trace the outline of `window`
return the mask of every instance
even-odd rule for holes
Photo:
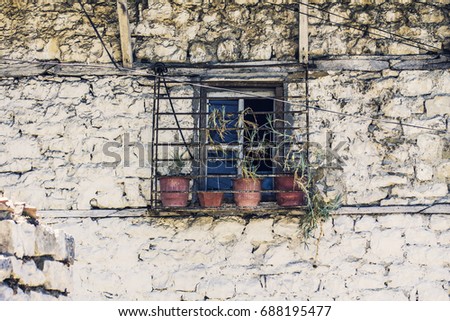
[[[273,191],[274,187],[273,176],[275,172],[275,167],[273,163],[273,153],[274,136],[270,133],[267,123],[277,116],[277,102],[272,99],[276,97],[276,88],[258,88],[252,89],[235,87],[229,89],[233,91],[222,91],[210,90],[204,95],[206,99],[203,103],[203,109],[206,114],[203,125],[206,134],[201,138],[205,141],[204,164],[202,179],[199,185],[200,190],[216,190],[231,191],[233,186],[232,179],[243,175],[241,163],[251,148],[259,147],[265,149],[252,157],[251,166],[257,176],[262,178],[262,201],[274,201],[274,195]],[[243,123],[257,125],[257,130],[243,130]],[[232,201],[232,193],[225,193],[225,201]],[[221,130],[216,130],[220,122],[223,122]]]
[[[292,108],[285,104],[283,85],[269,84],[245,84],[245,86],[225,86],[221,84],[209,84],[194,92],[193,96],[180,95],[184,90],[177,90],[175,85],[171,90],[165,83],[163,88],[158,87],[153,116],[152,155],[152,179],[151,208],[179,207],[196,208],[214,195],[219,196],[226,206],[233,206],[238,203],[234,186],[239,177],[257,177],[256,181],[260,181],[260,186],[244,189],[244,195],[260,194],[258,201],[274,203],[278,196],[275,181],[278,176],[283,175],[279,160],[291,152],[293,146],[287,146],[282,137],[286,134],[292,135],[299,127],[294,127],[293,123],[298,123],[302,108]],[[165,178],[183,174],[182,182],[168,184]],[[182,197],[184,201],[166,202],[176,196]]]

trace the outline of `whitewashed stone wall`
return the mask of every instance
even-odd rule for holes
[[[24,199],[42,209],[77,209],[143,207],[148,203],[150,182],[149,149],[153,103],[153,81],[143,77],[121,76],[37,76],[35,77],[3,78],[0,82],[0,104],[3,114],[0,124],[0,191],[12,199]],[[344,162],[339,163],[332,157],[330,165],[342,167],[327,170],[323,189],[330,198],[341,193],[345,204],[402,205],[449,201],[448,185],[450,181],[450,138],[444,132],[449,130],[450,100],[450,73],[448,69],[428,70],[400,69],[412,63],[407,60],[368,60],[351,61],[318,61],[318,70],[312,72],[309,91],[312,106],[356,115],[350,118],[321,111],[311,111],[311,141],[320,146],[319,156],[329,146]],[[193,97],[194,87],[182,85],[171,88],[174,97]],[[381,118],[435,129],[443,132],[435,132],[417,128],[388,124],[366,117]],[[191,111],[192,100],[175,100],[176,111]],[[304,94],[305,86],[292,83],[288,87],[288,95]],[[112,166],[116,159],[103,151],[106,144],[117,144],[107,149],[120,155],[118,166]],[[175,126],[174,117],[164,115],[166,126]],[[192,126],[192,118],[181,119],[182,126]],[[161,141],[172,140],[174,133],[160,137]],[[162,101],[162,110],[169,110],[167,101]],[[362,71],[345,70],[360,66]],[[184,132],[188,138],[192,133]],[[142,147],[134,146],[137,141]],[[129,163],[124,156],[129,155]]]
[[[133,1],[129,0],[129,4],[134,52],[138,60],[145,62],[165,61],[194,63],[263,60],[295,61],[298,54],[298,17],[296,1],[292,0],[265,1],[261,0],[204,0],[182,1],[159,0]],[[386,38],[387,34],[379,31],[371,30],[377,35],[367,35],[362,31],[333,24],[351,24],[346,18],[361,24],[375,26],[438,48],[450,48],[449,0],[427,1],[432,6],[411,0],[388,1],[384,0],[355,0],[347,1],[325,0],[310,0],[318,9],[309,8],[310,44],[311,55],[416,54],[436,51],[431,48],[419,49]],[[10,5],[1,5],[0,13],[0,55],[8,58],[23,59],[56,60],[70,62],[109,62],[108,56],[76,1],[5,0]],[[120,45],[115,1],[85,1],[87,11],[97,26],[114,58],[120,60]],[[322,10],[332,12],[331,16]]]
[[[338,215],[324,224],[320,241],[315,238],[311,239],[308,247],[304,247],[299,236],[298,218],[282,217],[243,219],[239,217],[157,218],[141,217],[139,212],[100,213],[86,213],[98,218],[46,218],[47,223],[75,235],[77,255],[73,268],[74,286],[69,298],[81,300],[206,300],[410,300],[450,300],[450,217],[446,215],[411,215],[401,214],[379,215]],[[99,218],[109,215],[123,216],[119,217]],[[127,214],[138,216],[126,218]]]
[[[72,290],[72,266],[74,255],[74,239],[60,230],[54,230],[45,225],[40,224],[36,221],[30,222],[23,217],[14,217],[14,219],[0,219],[0,301],[11,300],[67,300],[67,296]]]

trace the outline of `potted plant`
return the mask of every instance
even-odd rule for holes
[[[265,155],[267,148],[265,141],[265,136],[268,132],[261,132],[262,127],[257,124],[256,119],[253,114],[254,121],[246,119],[245,116],[253,113],[252,108],[247,108],[239,115],[238,124],[240,129],[238,137],[243,144],[238,161],[238,168],[241,170],[240,177],[233,180],[234,200],[237,206],[242,207],[253,207],[258,206],[261,200],[261,180],[258,176],[257,171],[259,167],[259,159]]]
[[[189,197],[190,178],[186,176],[186,171],[188,170],[185,165],[186,159],[179,155],[179,151],[175,150],[172,160],[168,162],[168,166],[162,168],[163,174],[159,179],[160,189],[160,197],[163,207],[186,207],[188,203]]]
[[[232,120],[227,117],[225,106],[218,108],[210,108],[210,112],[208,115],[208,126],[206,133],[208,143],[212,145],[215,150],[221,152],[224,156],[227,151],[223,148],[221,144],[224,140],[229,128],[228,128]],[[219,177],[216,177],[216,185],[213,190],[198,191],[198,195],[200,206],[205,207],[221,207],[224,198],[224,194],[221,190]]]
[[[293,159],[285,159],[283,170],[285,174],[281,176],[276,176],[274,180],[276,192],[276,200],[278,205],[283,207],[300,206],[305,205],[306,200],[305,196],[308,191],[308,186],[309,184],[307,172],[307,164],[302,153],[299,158],[293,156]]]
[[[300,206],[305,205],[306,200],[305,195],[308,191],[308,186],[310,183],[308,177],[308,164],[305,151],[303,149],[303,145],[299,144],[299,139],[294,131],[289,134],[282,130],[277,128],[288,128],[292,127],[290,123],[286,121],[278,119],[273,119],[269,115],[267,121],[267,126],[273,134],[277,143],[275,149],[275,154],[273,158],[274,164],[280,168],[278,175],[274,178],[274,182],[276,193],[276,200],[278,205],[283,207]]]

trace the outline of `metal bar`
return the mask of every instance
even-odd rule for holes
[[[301,110],[277,112],[278,115],[278,113],[285,114],[306,114],[306,108]],[[206,115],[209,113],[205,112],[200,112],[196,113],[190,112],[179,112],[176,114],[181,115],[198,115],[202,114]],[[171,115],[174,113],[168,112],[162,112],[158,114],[161,115]],[[238,115],[240,113],[236,112],[230,112],[226,114],[234,115]],[[267,112],[255,112],[251,114],[267,114]]]
[[[164,131],[169,130],[175,131],[177,130],[192,131],[196,130],[203,131],[216,131],[212,128],[201,128],[197,129],[194,127],[183,127],[179,128],[175,127],[163,127],[156,130],[160,131]],[[294,127],[277,127],[277,129],[282,129],[280,130],[287,129],[304,129],[304,127],[300,127],[296,126]],[[227,128],[228,131],[239,131],[243,129],[244,128],[239,127],[235,127],[233,128]],[[269,131],[271,129],[267,129],[263,128],[265,129],[260,129],[261,132],[265,131]],[[189,145],[191,144],[186,144]]]
[[[154,151],[155,147],[155,135],[156,133],[154,129],[155,123],[155,114],[156,116],[155,107],[158,102],[157,101],[157,96],[155,95],[153,97],[152,115],[151,116],[152,120],[151,139],[151,173],[150,192],[150,208],[153,208],[156,204],[156,200],[154,200],[154,190],[156,189],[155,178],[156,175],[155,170],[155,162],[157,162]],[[156,93],[157,80],[156,76],[154,79],[154,83],[153,87],[154,93]]]
[[[173,103],[171,99],[169,99],[169,103],[173,112],[173,115],[175,119],[177,126],[179,130],[180,135],[183,141],[185,147],[189,154],[192,160],[194,157],[191,151],[190,150],[180,126],[178,119]],[[170,95],[168,87],[166,81],[166,80],[163,76],[163,81],[166,91],[168,97],[170,97]]]

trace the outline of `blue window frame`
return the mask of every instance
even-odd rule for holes
[[[248,148],[243,141],[239,141],[237,118],[240,112],[248,108],[252,109],[255,115],[245,117],[253,117],[253,119],[247,119],[260,125],[267,123],[267,116],[275,114],[275,102],[271,99],[264,99],[249,97],[239,97],[241,98],[219,99],[210,98],[207,102],[207,109],[208,115],[215,111],[223,113],[224,117],[227,121],[226,127],[230,129],[222,135],[214,131],[209,131],[209,141],[215,144],[219,143],[221,147],[219,150],[211,148],[207,149],[206,172],[206,190],[232,190],[233,178],[238,177],[240,170],[238,166],[239,153],[242,153],[242,148]],[[257,174],[262,177],[262,190],[273,190],[273,177],[266,177],[274,173],[274,167],[272,163],[272,150],[268,148],[262,160],[258,161],[257,168]],[[270,192],[262,193],[264,201],[274,200],[274,195]],[[259,136],[271,140],[273,136],[260,134]],[[225,194],[225,199],[231,199],[232,193]]]

